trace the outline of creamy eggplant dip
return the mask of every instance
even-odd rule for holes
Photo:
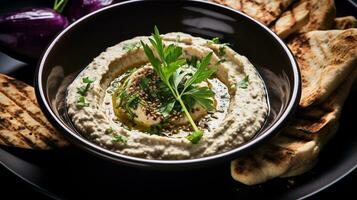
[[[78,76],[68,88],[66,101],[69,116],[76,128],[89,140],[103,147],[121,154],[150,159],[159,159],[172,160],[197,158],[222,153],[233,149],[249,141],[262,127],[268,112],[265,85],[256,70],[246,57],[240,55],[230,48],[229,44],[220,44],[218,37],[210,40],[192,36],[186,33],[174,32],[161,35],[155,26],[155,31],[152,36],[142,36],[127,40],[109,48],[93,60]]]

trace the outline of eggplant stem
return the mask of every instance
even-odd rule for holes
[[[53,9],[57,12],[60,13],[62,13],[64,8],[68,1],[69,0],[55,0]]]

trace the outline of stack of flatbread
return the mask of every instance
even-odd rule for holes
[[[247,155],[231,162],[231,175],[235,180],[248,185],[258,184],[277,177],[287,177],[299,175],[307,171],[313,167],[321,150],[337,131],[342,107],[348,95],[357,75],[357,38],[356,19],[351,16],[335,18],[335,8],[333,0],[302,0],[298,1],[282,0],[214,0],[214,1],[237,9],[255,18],[271,28],[278,36],[285,40],[298,62],[302,77],[302,94],[296,116],[289,125],[267,144]],[[265,12],[271,13],[266,16]]]
[[[33,87],[5,75],[0,74],[0,144],[3,145],[12,146],[29,149],[42,149],[46,150],[69,145],[60,134],[58,134],[48,121],[41,111],[37,103]]]

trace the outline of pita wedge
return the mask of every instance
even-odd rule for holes
[[[256,19],[262,23],[266,25],[270,24],[280,16],[288,6],[295,0],[211,0],[214,2],[231,7],[232,8],[241,11],[250,16]]]
[[[336,10],[334,2],[334,0],[306,0],[304,1],[309,2],[309,19],[308,23],[299,30],[299,33],[304,33],[315,30],[326,30],[332,28],[334,23],[334,19],[336,15]]]
[[[52,149],[52,148],[65,146],[68,144],[54,129],[47,120],[38,106],[35,96],[33,88],[22,82],[14,79],[5,75],[0,74],[0,144],[9,146],[32,149]]]
[[[357,65],[357,29],[348,29],[346,30],[312,31],[298,36],[289,41],[288,44],[298,62],[301,71],[302,83],[302,94],[300,102],[300,107],[304,108],[313,104],[317,104],[325,100],[343,81],[352,71]]]
[[[357,21],[355,17],[353,16],[346,16],[344,17],[339,17],[334,19],[334,29],[345,30],[343,29],[355,28],[356,26]]]
[[[309,19],[309,2],[305,1],[304,2],[298,3],[293,5],[291,9],[283,13],[282,15],[275,23],[271,28],[280,38],[284,39],[293,33],[298,32],[302,27],[308,23]]]
[[[231,162],[231,174],[234,179],[244,184],[249,185],[259,184],[276,177],[287,177],[299,175],[311,169],[314,165],[321,150],[328,141],[333,137],[337,130],[338,126],[338,122],[343,104],[349,93],[353,81],[357,74],[357,70],[355,70],[342,85],[323,103],[315,107],[310,108],[301,112],[289,126],[267,144],[254,152],[244,157]]]
[[[276,21],[271,27],[274,32],[283,39],[295,33],[303,33],[315,30],[326,30],[332,28],[334,24],[334,20],[336,11],[333,0],[302,0],[293,4],[290,9],[284,12]]]

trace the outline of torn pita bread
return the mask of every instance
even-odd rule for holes
[[[284,12],[276,21],[271,27],[272,30],[283,39],[295,33],[304,33],[315,30],[326,30],[332,28],[334,24],[334,20],[336,11],[335,6],[333,0],[302,0],[293,4],[290,9]]]
[[[345,29],[354,28],[356,27],[357,20],[356,19],[354,16],[346,16],[344,17],[339,17],[334,19],[334,29],[345,30]]]
[[[309,14],[309,20],[307,24],[303,27],[300,29],[299,33],[304,33],[315,30],[326,30],[332,28],[334,23],[334,19],[336,15],[336,10],[334,2],[334,0],[304,0],[310,3],[309,9],[310,13]]]
[[[259,184],[271,179],[281,176],[284,172],[288,171],[292,163],[298,162],[293,160],[297,157],[304,157],[314,155],[313,157],[317,157],[316,148],[316,143],[313,141],[295,140],[297,139],[284,136],[279,136],[270,143],[259,149],[253,153],[246,156],[242,158],[237,159],[231,162],[231,175],[235,180],[247,185],[252,185]]]
[[[289,41],[288,45],[293,53],[299,65],[302,79],[302,94],[300,102],[300,106],[304,108],[313,104],[317,104],[325,100],[343,81],[352,71],[357,65],[357,29],[348,29],[346,30],[312,31],[298,36]]]
[[[296,4],[295,3],[291,9],[283,13],[281,17],[274,24],[271,29],[281,38],[284,39],[293,33],[298,32],[302,27],[308,23],[309,17],[309,12],[310,14],[308,7],[309,7],[309,3],[305,1],[305,2],[300,3]]]
[[[316,134],[320,133],[327,127],[333,126],[333,125],[340,117],[342,109],[343,104],[348,95],[349,88],[350,88],[353,82],[352,78],[352,74],[347,83],[346,82],[342,83],[340,87],[336,89],[332,95],[320,104],[303,109],[299,109],[296,113],[296,117],[292,121],[290,125],[285,129],[284,134],[292,135],[301,138],[309,140],[322,140],[318,138],[322,134]],[[357,70],[356,69],[354,73],[356,74]]]
[[[211,0],[213,1],[220,4],[225,5],[234,9],[241,11],[246,14],[256,19],[262,23],[268,26],[282,14],[294,0]]]
[[[41,111],[37,103],[33,88],[22,82],[14,79],[5,75],[0,74],[0,144],[10,146],[31,149],[51,149],[68,145],[61,135],[56,132]]]
[[[337,130],[338,126],[338,121],[343,104],[349,93],[353,81],[357,74],[357,69],[350,76],[323,105],[319,105],[319,108],[314,108],[304,111],[306,115],[297,116],[295,121],[267,144],[248,155],[231,162],[231,174],[234,179],[246,185],[255,185],[277,177],[287,177],[299,175],[311,169],[314,165],[321,150],[328,141],[333,137]],[[324,109],[323,114],[316,112],[322,108]],[[316,129],[308,129],[315,126],[320,127]],[[298,121],[304,121],[303,125]],[[305,132],[307,128],[310,132]],[[311,119],[311,116],[317,117]],[[303,136],[310,134],[312,136]]]

